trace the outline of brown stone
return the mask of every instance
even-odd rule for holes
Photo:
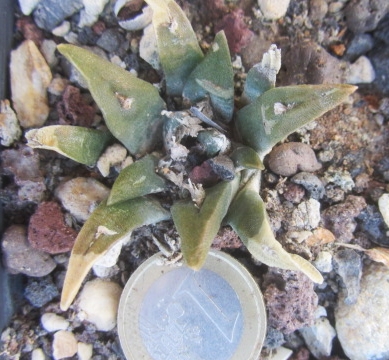
[[[77,232],[72,228],[66,225],[64,220],[64,216],[59,205],[55,202],[42,202],[38,207],[36,211],[31,217],[28,230],[28,239],[32,247],[53,254],[66,252],[71,250],[77,236]]]
[[[319,227],[313,231],[313,234],[306,240],[306,244],[309,246],[313,246],[322,245],[336,241],[335,240],[335,235],[330,231],[324,228]]]

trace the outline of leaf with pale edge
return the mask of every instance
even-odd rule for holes
[[[144,225],[153,224],[170,218],[170,213],[161,207],[158,201],[150,198],[142,197],[110,206],[106,206],[106,202],[102,202],[91,215],[82,228],[78,235],[71,254],[67,271],[62,292],[61,303],[61,309],[65,310],[69,308],[87,274],[95,262],[107,252],[113,245],[119,241],[129,239],[132,231],[137,228]]]
[[[352,93],[358,88],[354,86],[342,84],[340,85],[302,85],[274,88],[265,92],[250,104],[238,111],[236,121],[236,126],[242,142],[256,150],[262,159],[272,148],[275,144],[284,139],[299,128],[320,116],[341,103]]]
[[[36,129],[32,129],[26,133],[27,145],[33,148],[37,148],[51,150],[55,151],[75,161],[92,167],[97,161],[100,155],[104,149],[113,138],[109,132],[68,125],[53,125]]]
[[[248,169],[263,170],[264,166],[257,152],[249,147],[243,146],[239,146],[232,152],[230,156],[234,163],[236,169],[239,170],[244,169]]]
[[[160,192],[166,189],[166,180],[156,174],[155,170],[158,164],[158,159],[152,155],[146,155],[145,157],[124,168],[120,173],[113,186],[107,201],[108,206],[119,202],[128,200],[149,194]]]
[[[220,183],[207,190],[205,198],[200,208],[196,207],[190,199],[179,201],[172,205],[171,211],[174,223],[181,238],[181,246],[184,258],[188,266],[196,270],[200,269],[204,263],[211,245],[220,227],[222,220],[226,214],[231,201],[237,190],[239,179],[237,175],[234,180]]]
[[[102,113],[108,128],[115,137],[124,144],[131,154],[141,156],[153,149],[161,139],[161,131],[162,121],[161,112],[165,107],[165,103],[160,97],[157,89],[152,85],[134,76],[120,67],[88,51],[74,45],[60,44],[57,48],[72,64],[82,75],[88,84],[88,88]]]
[[[277,267],[285,269],[301,271],[316,283],[322,283],[323,279],[319,271],[305,259],[295,254],[290,254],[283,249],[281,245],[274,237],[265,209],[265,205],[258,192],[258,180],[255,174],[250,181],[245,186],[236,196],[231,205],[225,220],[234,230],[238,235],[254,258],[269,266]]]

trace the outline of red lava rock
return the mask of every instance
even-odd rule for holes
[[[23,37],[27,40],[32,40],[38,48],[39,48],[44,38],[44,35],[42,30],[37,27],[37,26],[30,17],[25,16],[17,20],[16,25],[17,29],[23,34]]]
[[[224,16],[220,22],[216,26],[216,31],[224,30],[228,43],[231,53],[240,53],[242,48],[246,46],[254,35],[254,33],[249,29],[244,21],[244,13],[242,9],[237,9]]]
[[[334,205],[330,207],[322,212],[322,220],[324,227],[329,229],[335,236],[337,241],[344,242],[350,242],[354,238],[353,234],[356,228],[357,224],[355,219],[367,205],[365,199],[359,196],[350,195],[346,197],[345,202],[340,204]]]
[[[300,272],[296,271],[292,271],[275,268],[271,268],[265,276],[263,285],[264,291],[264,297],[268,313],[268,326],[272,327],[286,334],[290,333],[305,326],[309,326],[313,324],[315,317],[315,313],[318,303],[318,299],[317,295],[314,291],[314,284],[307,276]]]
[[[217,183],[217,182],[219,178],[214,172],[210,164],[206,161],[201,164],[202,165],[196,166],[191,170],[191,171],[189,175],[190,180],[195,184],[201,184],[205,186],[211,186]]]
[[[243,245],[240,239],[236,233],[231,228],[227,227],[222,227],[219,231],[212,244],[212,248],[215,249],[220,250],[226,248],[232,248],[234,249],[239,248]]]
[[[305,194],[305,191],[303,187],[299,185],[292,183],[290,183],[286,185],[286,189],[283,194],[283,195],[286,200],[296,204],[300,203]]]
[[[296,351],[289,359],[290,360],[309,360],[310,356],[310,353],[308,349],[304,347],[302,347]]]
[[[303,143],[292,142],[281,145],[273,149],[270,154],[268,161],[270,169],[275,173],[282,176],[290,176],[295,174],[299,171],[313,172],[318,170],[321,168],[321,164],[317,161],[315,153],[309,145]]]
[[[63,253],[71,250],[77,236],[77,232],[72,228],[66,225],[64,221],[64,216],[59,205],[55,202],[42,202],[38,207],[36,211],[31,217],[28,229],[28,239],[32,247],[46,252],[52,254]]]
[[[96,111],[95,111],[94,107],[86,103],[85,99],[82,96],[79,89],[73,86],[68,85],[64,91],[62,100],[57,105],[57,110],[60,118],[64,123],[74,125],[89,127],[93,123]]]

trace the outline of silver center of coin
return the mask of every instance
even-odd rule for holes
[[[142,339],[152,358],[156,360],[224,360],[231,358],[239,343],[242,335],[244,325],[241,305],[237,295],[230,285],[220,276],[212,271],[205,269],[194,271],[186,267],[180,267],[163,275],[150,287],[145,296],[139,315],[139,327]]]

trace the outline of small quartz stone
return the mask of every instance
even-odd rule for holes
[[[388,193],[384,193],[379,199],[378,203],[380,212],[387,226],[389,227],[389,195]]]
[[[35,8],[38,4],[40,0],[19,0],[19,3],[22,13],[27,16],[31,14],[31,13]]]
[[[2,248],[4,263],[10,273],[22,273],[29,276],[40,277],[45,276],[52,272],[56,266],[56,264],[49,254],[43,252],[32,248],[27,239],[27,230],[25,226],[21,225],[12,225],[3,233]]]
[[[52,343],[53,351],[53,356],[55,360],[63,359],[66,358],[71,357],[77,353],[77,341],[75,336],[72,332],[61,330],[54,334],[53,345]]]
[[[333,268],[332,263],[332,254],[326,251],[321,251],[318,255],[313,263],[314,265],[320,272],[325,273],[331,272]]]
[[[30,243],[34,248],[45,251],[51,254],[63,253],[71,250],[77,236],[77,232],[72,228],[65,224],[64,216],[59,205],[55,202],[44,202],[40,204],[30,220],[28,231],[28,239]]]
[[[34,349],[31,354],[31,360],[46,360],[46,357],[42,349],[40,348],[36,348],[38,349]]]
[[[290,2],[290,0],[280,0],[276,1],[272,0],[258,0],[258,4],[265,18],[271,20],[276,20],[284,16],[285,16],[287,10]]]
[[[44,39],[40,48],[41,52],[50,68],[53,68],[59,62],[58,58],[55,53],[57,45],[54,40]]]
[[[90,215],[100,202],[108,197],[109,189],[95,179],[91,178],[78,177],[61,184],[56,190],[56,194],[65,209],[69,211],[78,221],[84,222],[88,219]]]
[[[20,124],[24,128],[39,127],[43,125],[47,118],[49,111],[47,93],[47,88],[51,82],[52,76],[50,69],[42,55],[33,41],[29,40],[25,40],[17,49],[11,52],[10,68],[12,96],[13,105],[17,114]]]
[[[375,72],[372,64],[369,59],[365,56],[360,56],[354,63],[349,66],[348,71],[346,78],[346,82],[350,84],[370,83],[374,81],[375,77]]]
[[[81,360],[89,360],[92,358],[93,352],[93,345],[80,342],[78,342],[77,347],[77,351],[78,359]]]
[[[80,17],[79,26],[80,28],[93,25],[98,19],[99,15],[103,12],[105,5],[110,1],[108,0],[83,0],[84,9],[80,11]]]
[[[46,313],[42,315],[41,319],[41,323],[44,329],[49,332],[54,332],[60,330],[65,330],[67,329],[69,325],[69,321],[65,320],[63,317],[58,315],[54,313]]]
[[[118,306],[122,288],[116,283],[100,279],[96,279],[86,283],[79,297],[79,308],[84,314],[86,320],[94,324],[99,331],[110,331],[116,326],[116,322]]]
[[[310,230],[314,229],[319,226],[320,220],[320,204],[317,200],[313,199],[309,199],[308,201],[305,201],[298,205],[298,207],[293,211],[292,216],[292,220],[290,226],[297,229],[306,230]]]
[[[119,144],[115,144],[108,147],[100,157],[97,163],[97,167],[102,175],[105,177],[109,176],[111,166],[115,166],[120,164],[126,159],[127,153],[126,148]]]
[[[0,101],[0,141],[1,145],[6,146],[10,146],[19,139],[22,133],[18,120],[15,113],[12,109],[8,100]]]

